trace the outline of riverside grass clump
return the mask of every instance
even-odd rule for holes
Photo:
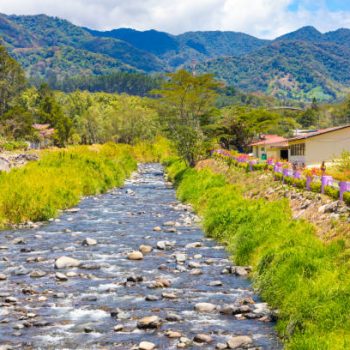
[[[102,193],[113,187],[122,185],[125,179],[136,167],[136,162],[132,154],[132,147],[124,145],[111,144],[106,145],[82,146],[76,146],[65,149],[42,151],[40,161],[28,163],[24,168],[13,169],[10,173],[0,173],[0,226],[5,227],[11,224],[16,224],[28,221],[42,221],[56,216],[59,209],[65,209],[76,205],[83,196]]]
[[[186,168],[182,162],[174,162],[168,165],[168,175],[177,185],[177,193],[180,200],[191,203],[204,220],[204,229],[208,235],[226,244],[235,262],[241,265],[253,265],[252,280],[262,298],[279,311],[279,319],[276,327],[285,343],[285,349],[305,350],[324,350],[350,349],[350,255],[343,240],[325,244],[316,237],[314,227],[306,221],[293,220],[287,199],[269,202],[263,199],[248,199],[243,196],[243,186],[228,184],[223,175],[217,175],[206,169],[200,171]]]

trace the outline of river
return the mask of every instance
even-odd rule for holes
[[[64,212],[59,218],[37,228],[1,232],[0,238],[0,349],[138,349],[142,341],[141,349],[156,345],[157,349],[207,349],[224,348],[230,337],[245,336],[247,348],[281,349],[269,311],[254,293],[250,281],[232,273],[232,265],[225,250],[214,241],[205,237],[196,217],[189,208],[176,200],[174,189],[164,180],[162,167],[157,164],[145,164],[128,180],[123,188],[112,190],[108,193],[83,199],[76,210]],[[80,264],[77,268],[55,269],[55,260],[63,256],[78,259]],[[128,253],[139,250],[141,244],[145,253],[142,260],[129,260]],[[140,321],[145,316],[155,316],[151,319]]]

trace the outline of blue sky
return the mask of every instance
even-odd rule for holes
[[[0,12],[8,14],[38,14],[42,13],[66,19],[75,24],[101,30],[108,30],[116,28],[125,27],[141,30],[154,29],[176,34],[188,31],[205,30],[227,30],[244,32],[262,38],[273,38],[304,26],[311,25],[323,32],[334,30],[341,27],[350,28],[350,0],[192,0],[0,0]]]
[[[324,7],[333,12],[338,11],[350,11],[350,1],[348,0],[327,0],[319,1],[295,0],[297,1],[293,1],[289,6],[289,9],[294,12],[303,7],[311,11],[316,11],[320,8]]]

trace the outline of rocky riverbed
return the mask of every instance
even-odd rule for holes
[[[176,201],[174,189],[164,179],[162,166],[155,164],[142,165],[122,189],[116,189],[106,194],[84,199],[78,208],[65,212],[60,218],[40,227],[2,232],[0,236],[0,349],[180,349],[282,349],[274,330],[274,314],[254,293],[248,279],[249,267],[237,267],[232,265],[224,249],[212,240],[205,238],[198,224],[198,219],[189,207]]]

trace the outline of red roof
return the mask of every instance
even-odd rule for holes
[[[287,139],[283,137],[276,135],[264,135],[259,139],[261,140],[251,143],[250,146],[269,145],[279,144],[279,145],[283,146],[287,146]]]
[[[297,140],[306,139],[324,134],[335,131],[350,127],[350,124],[346,125],[340,126],[330,128],[322,129],[315,131],[303,134],[292,138],[288,139],[288,141],[292,141]]]

